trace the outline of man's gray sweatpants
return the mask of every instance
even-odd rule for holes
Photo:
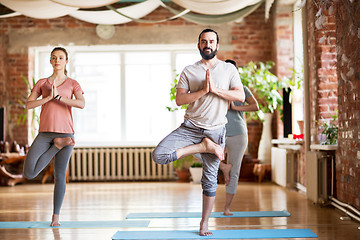
[[[214,130],[208,130],[194,126],[189,120],[185,120],[180,127],[173,131],[160,142],[153,152],[153,159],[156,163],[161,164],[167,164],[177,160],[176,151],[181,148],[187,147],[187,146],[200,143],[206,137],[210,139],[214,142],[218,144],[224,149],[225,145],[225,131],[226,131],[224,126]],[[217,177],[220,161],[215,154],[207,153],[201,153],[201,157],[203,164],[203,174],[201,182],[202,184],[203,193],[207,196],[211,197],[216,195],[217,183]]]

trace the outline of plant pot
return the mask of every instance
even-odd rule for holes
[[[258,159],[261,163],[266,164],[271,164],[271,149],[272,143],[271,145],[272,136],[271,127],[272,117],[273,113],[264,113],[264,119],[262,133],[258,151]]]
[[[176,169],[177,177],[178,177],[177,182],[190,182],[190,173],[189,169]]]
[[[200,167],[191,167],[190,170],[191,175],[192,179],[192,183],[201,183],[202,174],[202,170],[204,170]]]

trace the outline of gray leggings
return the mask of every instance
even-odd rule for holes
[[[241,134],[243,135],[230,136],[226,137],[227,159],[227,163],[231,163],[232,167],[230,171],[230,176],[229,183],[226,187],[226,192],[231,194],[235,194],[237,189],[239,176],[243,157],[248,144],[248,135],[246,134]]]
[[[74,138],[74,134],[62,133],[44,132],[40,132],[35,139],[33,143],[26,156],[24,164],[24,176],[29,179],[33,179],[50,163],[51,159],[55,156],[54,167],[55,183],[54,190],[54,205],[53,214],[59,214],[60,210],[64,197],[66,189],[66,172],[69,160],[74,146],[66,146],[59,150],[53,143],[54,138],[62,138],[69,137]]]
[[[153,152],[153,159],[156,163],[161,164],[167,164],[177,160],[176,154],[176,150],[191,145],[200,143],[202,139],[206,137],[218,144],[224,149],[225,145],[225,127],[221,127],[215,130],[208,130],[196,127],[189,120],[185,120],[183,124],[178,128],[171,133],[160,142]],[[207,196],[211,197],[216,195],[218,167],[219,167],[220,161],[215,154],[205,153],[201,153],[201,157],[203,164],[203,174],[201,182],[202,184],[203,193]]]

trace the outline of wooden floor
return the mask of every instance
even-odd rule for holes
[[[63,205],[60,220],[67,221],[87,221],[124,220],[127,214],[136,212],[201,211],[201,188],[199,184],[167,182],[142,182],[140,183],[70,183],[67,187],[67,191]],[[285,209],[291,213],[291,217],[261,218],[211,218],[209,224],[211,230],[244,229],[305,228],[310,228],[322,240],[360,240],[360,223],[349,220],[339,220],[344,214],[333,208],[329,207],[322,208],[311,203],[304,194],[283,188],[269,182],[260,184],[254,183],[240,183],[238,187],[238,193],[235,198],[232,211],[268,211]],[[133,230],[137,231],[156,230],[198,230],[199,219],[182,219],[162,219],[151,220],[149,227],[145,228],[57,229],[0,229],[0,240],[81,240],[85,239],[108,240],[119,230]],[[13,187],[0,187],[0,221],[50,221],[52,210],[52,184],[24,184]],[[214,210],[222,212],[225,198],[224,185],[219,185]]]

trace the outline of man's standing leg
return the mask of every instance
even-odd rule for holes
[[[212,234],[213,233],[208,230],[208,220],[212,211],[215,200],[215,196],[211,197],[204,194],[203,193],[203,198],[202,215],[202,219],[200,223],[200,235],[203,236],[211,236]]]
[[[203,176],[201,182],[202,182],[203,194],[202,217],[200,224],[200,236],[208,236],[212,235],[208,228],[208,222],[210,215],[212,211],[215,200],[217,185],[217,179],[218,171],[221,159],[219,159],[217,155],[209,153],[202,153],[201,157],[203,161]],[[209,131],[207,129],[204,133],[207,138],[215,143],[222,148],[223,151],[225,144],[225,128],[218,129]]]

